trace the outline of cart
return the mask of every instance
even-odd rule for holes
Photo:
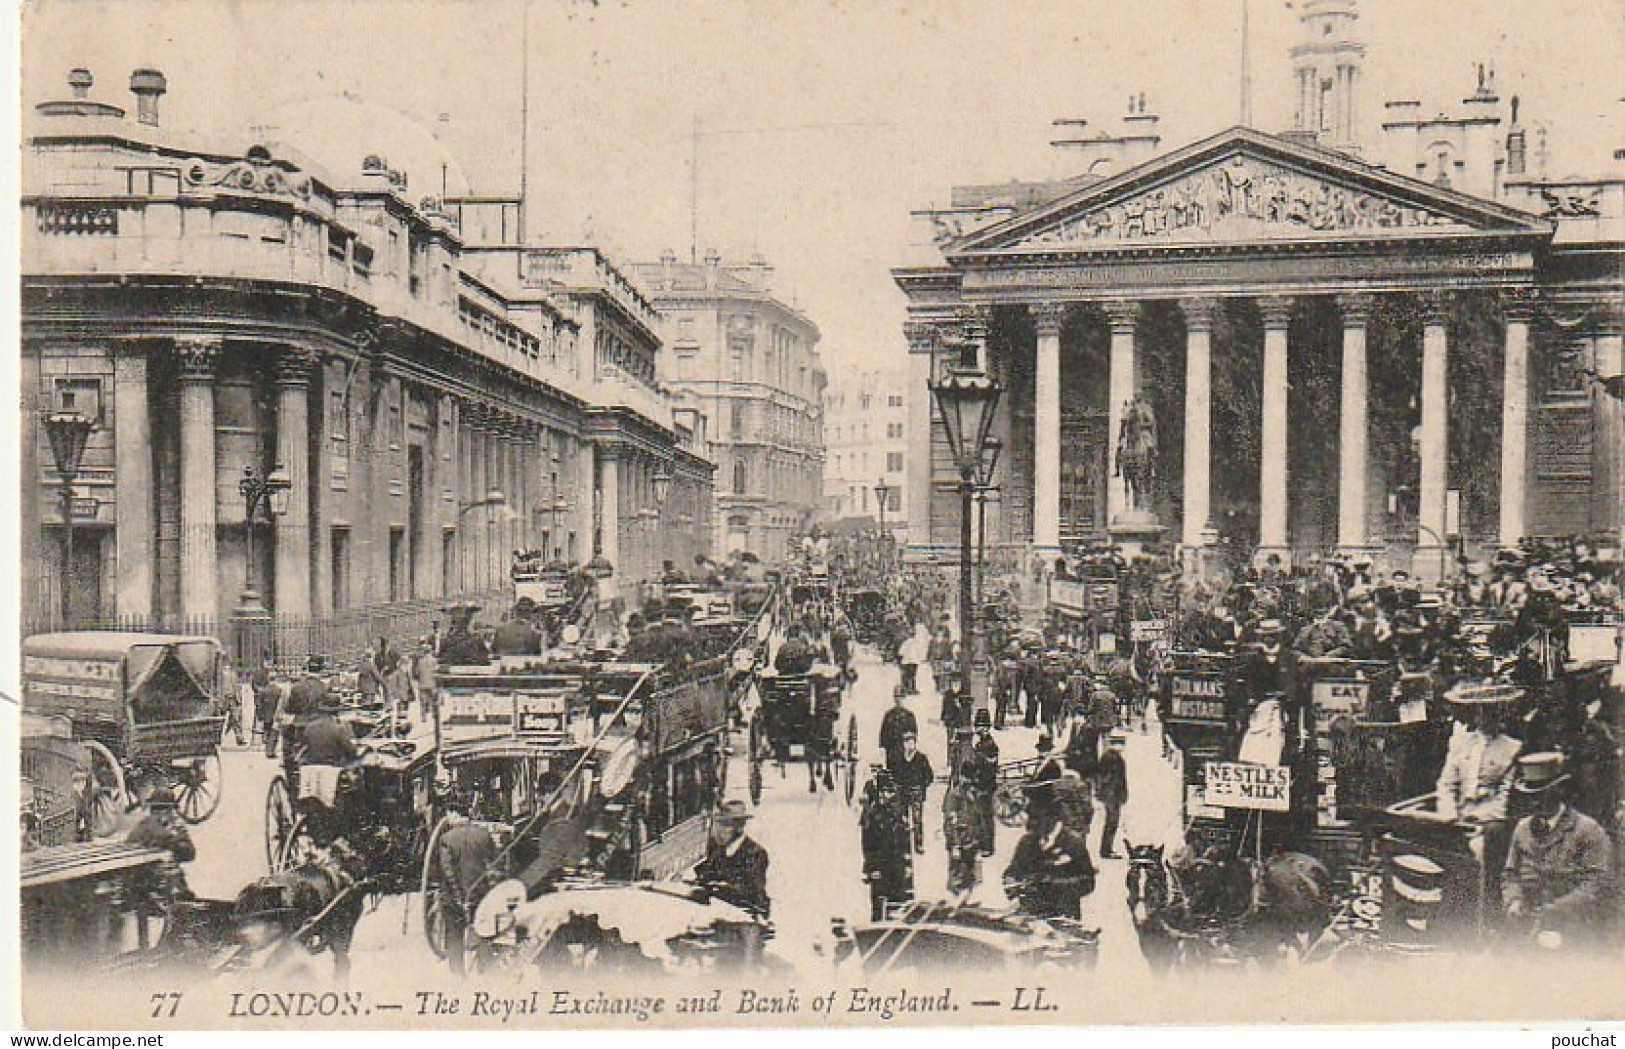
[[[217,641],[204,637],[95,631],[36,635],[23,641],[23,705],[28,713],[67,718],[73,739],[83,744],[90,754],[90,829],[97,836],[113,832],[120,812],[162,785],[173,789],[181,817],[194,825],[208,818],[219,806],[222,784],[219,744],[225,722],[217,701],[221,678],[221,654]]]
[[[170,854],[162,850],[115,841],[85,841],[25,849],[20,857],[20,945],[25,970],[58,965],[76,970],[115,962],[131,948],[147,949],[147,920],[164,914],[173,900],[168,881],[159,875]],[[126,943],[126,913],[135,914],[137,943]]]
[[[858,731],[855,713],[848,716],[844,738],[838,733],[842,701],[842,679],[838,667],[820,665],[807,675],[781,675],[769,667],[757,671],[755,685],[759,703],[749,715],[748,732],[749,791],[753,804],[760,804],[763,766],[769,759],[778,766],[782,779],[797,750],[809,767],[809,782],[816,785],[819,772],[839,780],[838,788],[848,805],[854,799],[858,758]]]

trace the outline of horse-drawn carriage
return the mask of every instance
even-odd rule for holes
[[[953,902],[913,901],[895,906],[882,920],[851,927],[839,920],[833,928],[837,964],[855,964],[867,976],[895,973],[933,974],[951,971],[1027,973],[1050,971],[1065,972],[1094,967],[1098,958],[1100,930],[1061,918],[1038,919],[1010,909],[995,910],[978,905]]]
[[[839,726],[845,682],[840,667],[820,663],[808,674],[781,674],[769,666],[756,671],[754,685],[758,703],[748,715],[749,790],[752,802],[759,805],[763,786],[762,772],[765,761],[774,761],[783,777],[797,750],[808,766],[809,790],[816,791],[821,781],[825,789],[838,789],[849,804],[855,795],[858,756],[856,715],[849,714],[843,735]]]
[[[1255,695],[1246,662],[1228,654],[1175,651],[1165,664],[1159,706],[1165,733],[1182,758],[1186,839],[1181,856],[1168,857],[1162,845],[1130,845],[1130,902],[1147,956],[1159,962],[1181,959],[1231,960],[1288,948],[1311,955],[1333,923],[1372,920],[1371,884],[1377,858],[1369,819],[1414,792],[1418,770],[1433,768],[1440,729],[1419,706],[1398,666],[1345,659],[1299,659],[1283,693]]]
[[[219,702],[222,660],[218,643],[211,638],[111,632],[76,632],[37,635],[23,640],[23,707],[28,713],[66,718],[73,738],[89,752],[89,828],[95,836],[115,831],[120,813],[161,785],[174,790],[181,816],[189,823],[201,823],[218,808],[222,786],[219,745],[225,721]]]
[[[889,603],[884,592],[875,588],[856,588],[843,592],[843,605],[846,616],[852,625],[855,639],[860,643],[875,644],[881,641],[885,633],[889,608]]]

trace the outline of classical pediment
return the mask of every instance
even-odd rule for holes
[[[977,232],[946,247],[949,256],[1147,247],[1455,234],[1545,232],[1549,228],[1525,213],[1397,176],[1335,154],[1237,128]]]

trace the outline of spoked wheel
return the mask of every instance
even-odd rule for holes
[[[748,746],[748,789],[752,805],[760,805],[763,787],[762,770],[765,743],[760,711],[751,720],[749,727]]]
[[[85,822],[93,837],[107,837],[116,831],[127,804],[128,794],[122,768],[109,750],[102,744],[93,740],[85,740],[84,745],[89,755],[89,767],[82,800]]]
[[[179,813],[185,822],[196,825],[209,818],[219,806],[223,781],[220,758],[217,751],[201,758],[189,759],[174,766],[174,788]]]
[[[856,714],[849,716],[847,737],[844,756],[842,764],[844,770],[843,779],[843,790],[845,799],[848,804],[853,803],[857,775],[858,755],[858,744]]]
[[[265,843],[268,868],[273,874],[283,869],[280,865],[291,841],[297,818],[286,778],[279,774],[273,778],[268,789],[265,810]]]
[[[441,839],[448,822],[443,817],[434,827],[425,850],[420,885],[420,898],[422,909],[424,935],[429,948],[437,958],[446,959],[451,948],[445,918],[445,909],[448,886],[436,860]]]

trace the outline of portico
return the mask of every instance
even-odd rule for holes
[[[1260,557],[1401,547],[1423,576],[1442,574],[1453,538],[1488,547],[1527,536],[1532,342],[1538,252],[1553,234],[1551,224],[1525,212],[1405,178],[1316,147],[1239,127],[1031,208],[939,240],[945,266],[896,271],[909,300],[911,353],[929,356],[968,338],[1008,388],[1005,423],[1019,451],[1001,464],[1000,486],[1030,495],[1006,500],[1005,539],[1051,555],[1066,538],[1117,533],[1147,514],[1188,552],[1218,541]],[[1140,404],[1155,422],[1154,480],[1135,503],[1118,455],[1125,415]],[[910,537],[916,550],[938,545],[934,529]]]

